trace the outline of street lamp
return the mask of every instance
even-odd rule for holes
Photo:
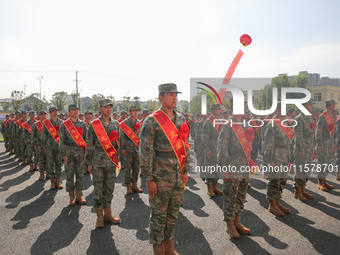
[[[37,78],[39,81],[40,95],[40,101],[41,99],[41,81],[43,77],[43,76]]]

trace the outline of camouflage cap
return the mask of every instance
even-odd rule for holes
[[[47,112],[45,110],[41,110],[39,113],[39,115],[43,114],[47,114]]]
[[[84,113],[79,113],[79,116],[84,116]]]
[[[184,113],[184,116],[189,116],[189,114],[188,113]]]
[[[53,106],[49,108],[49,113],[50,113],[56,110],[58,111],[58,108],[54,106]]]
[[[150,114],[150,113],[149,109],[144,109],[143,112],[143,114]]]
[[[164,83],[166,84],[162,84],[158,86],[159,94],[164,93],[183,93],[178,91],[177,90],[177,85],[173,83]]]
[[[314,103],[312,99],[310,99],[310,100],[302,104],[315,104],[315,101]]]
[[[118,115],[117,112],[113,112],[112,115],[115,116],[113,115]]]
[[[113,106],[113,102],[109,99],[103,99],[99,101],[99,105],[100,107],[104,107],[108,105],[109,105]]]
[[[10,113],[10,115],[14,115],[16,113],[11,112],[13,113]]]
[[[143,112],[138,112],[138,116],[143,115]]]
[[[129,107],[129,111],[136,110],[138,111],[138,107],[134,105],[133,105]]]
[[[35,115],[35,112],[34,111],[30,111],[29,114],[30,115]]]
[[[27,112],[28,111],[25,110],[21,111],[21,114],[27,114]]]
[[[328,107],[328,106],[333,104],[337,104],[337,101],[336,103],[334,99],[328,99],[326,100],[325,101],[326,107]]]
[[[212,104],[211,109],[213,110],[217,109],[221,109],[221,105],[219,104]]]
[[[68,111],[75,109],[79,109],[76,104],[70,104],[68,107]]]
[[[289,108],[288,111],[288,113],[292,113],[297,111],[293,108]]]
[[[122,113],[120,114],[126,114],[128,113],[124,110],[120,112]]]
[[[20,111],[16,110],[15,113],[16,114],[20,114]]]
[[[85,115],[88,114],[89,114],[93,115],[94,114],[90,111],[85,111]]]

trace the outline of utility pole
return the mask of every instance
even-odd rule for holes
[[[41,81],[43,77],[42,75],[41,77],[36,78],[40,81],[39,82],[40,96],[40,100],[42,100],[41,95]]]
[[[78,108],[82,108],[79,106],[79,97],[78,86],[78,82],[82,82],[78,80],[78,71],[76,71],[76,80],[74,80],[76,83],[76,104]],[[80,110],[81,112],[81,109]]]

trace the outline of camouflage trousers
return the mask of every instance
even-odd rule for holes
[[[174,167],[169,168],[174,172],[177,170],[176,176],[172,179],[161,178],[155,177],[154,179],[157,186],[157,192],[152,200],[149,196],[150,210],[150,225],[149,229],[150,233],[150,244],[161,244],[165,240],[169,240],[173,239],[175,229],[175,225],[178,218],[178,212],[182,203],[182,197],[184,190],[183,178],[178,163],[168,164]]]
[[[318,164],[327,164],[327,166],[331,164],[333,144],[332,138],[324,138],[322,142],[323,142],[324,147],[324,151],[321,152],[318,147],[317,149],[318,150],[317,152]],[[328,167],[327,167],[326,167],[325,171],[322,171],[318,173],[318,178],[326,178],[326,177],[328,174]]]
[[[20,154],[22,159],[27,158],[27,147],[24,141],[21,141],[20,144]]]
[[[93,175],[94,195],[93,202],[95,209],[102,209],[111,206],[111,202],[113,198],[114,187],[116,179],[116,170],[114,166],[104,167],[99,167],[93,166]]]
[[[37,164],[38,162],[37,152],[34,150],[34,146],[30,144],[28,144],[27,148],[27,152],[28,164],[32,164],[33,163]]]
[[[54,149],[54,150],[46,148],[47,168],[47,172],[50,178],[60,178],[61,174],[61,170],[62,162],[61,153],[59,149]]]
[[[128,184],[133,182],[137,182],[138,178],[139,170],[139,153],[137,152],[126,152],[126,156],[124,157],[125,175],[125,184]]]
[[[47,173],[47,161],[46,154],[45,154],[42,146],[37,146],[36,154],[38,161],[39,170],[42,171],[46,171]]]
[[[21,156],[20,151],[20,143],[15,137],[14,144],[14,150],[15,154],[18,154],[16,155]]]
[[[68,155],[67,158],[67,165],[65,165],[66,177],[67,175],[66,184],[66,190],[67,192],[71,191],[75,189],[78,190],[82,190],[83,188],[83,181],[84,161],[84,154],[80,155]],[[75,183],[74,181],[74,177],[76,177]]]
[[[5,133],[3,134],[5,146],[6,149],[10,148],[9,147],[9,141],[7,133]]]
[[[8,133],[8,143],[9,149],[13,149],[14,151],[14,144],[12,135],[9,135]]]
[[[279,172],[271,173],[273,172],[268,172],[267,193],[267,199],[271,200],[275,200],[282,197],[282,194],[286,184],[288,172]],[[285,165],[283,166],[288,166],[288,163],[284,164],[281,163],[276,161],[275,164],[276,166]]]
[[[246,195],[248,187],[248,183],[249,179],[247,178],[229,178],[227,182],[224,178],[223,191],[223,203],[224,221],[229,222],[234,220],[235,216],[239,216],[242,214],[244,206],[244,202],[246,198]]]
[[[294,156],[295,160],[294,161],[296,166],[295,168],[295,172],[293,182],[293,186],[297,188],[301,187],[305,187],[307,182],[310,175],[310,171],[311,167],[308,165],[312,163],[313,151],[314,150],[305,150],[305,154],[303,159],[300,157],[297,152],[293,153],[295,154]]]
[[[207,171],[205,174],[205,184],[208,184],[206,185],[217,183],[219,179],[217,172],[211,173]],[[205,166],[207,170],[209,166],[216,166],[217,162],[217,157],[216,159],[217,152],[213,151],[210,158],[206,157],[205,162]]]

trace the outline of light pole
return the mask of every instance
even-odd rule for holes
[[[24,98],[26,95],[26,86],[28,85],[24,85]]]
[[[41,77],[36,78],[40,81],[39,82],[40,96],[40,101],[41,99],[41,81],[43,77],[42,75]]]

